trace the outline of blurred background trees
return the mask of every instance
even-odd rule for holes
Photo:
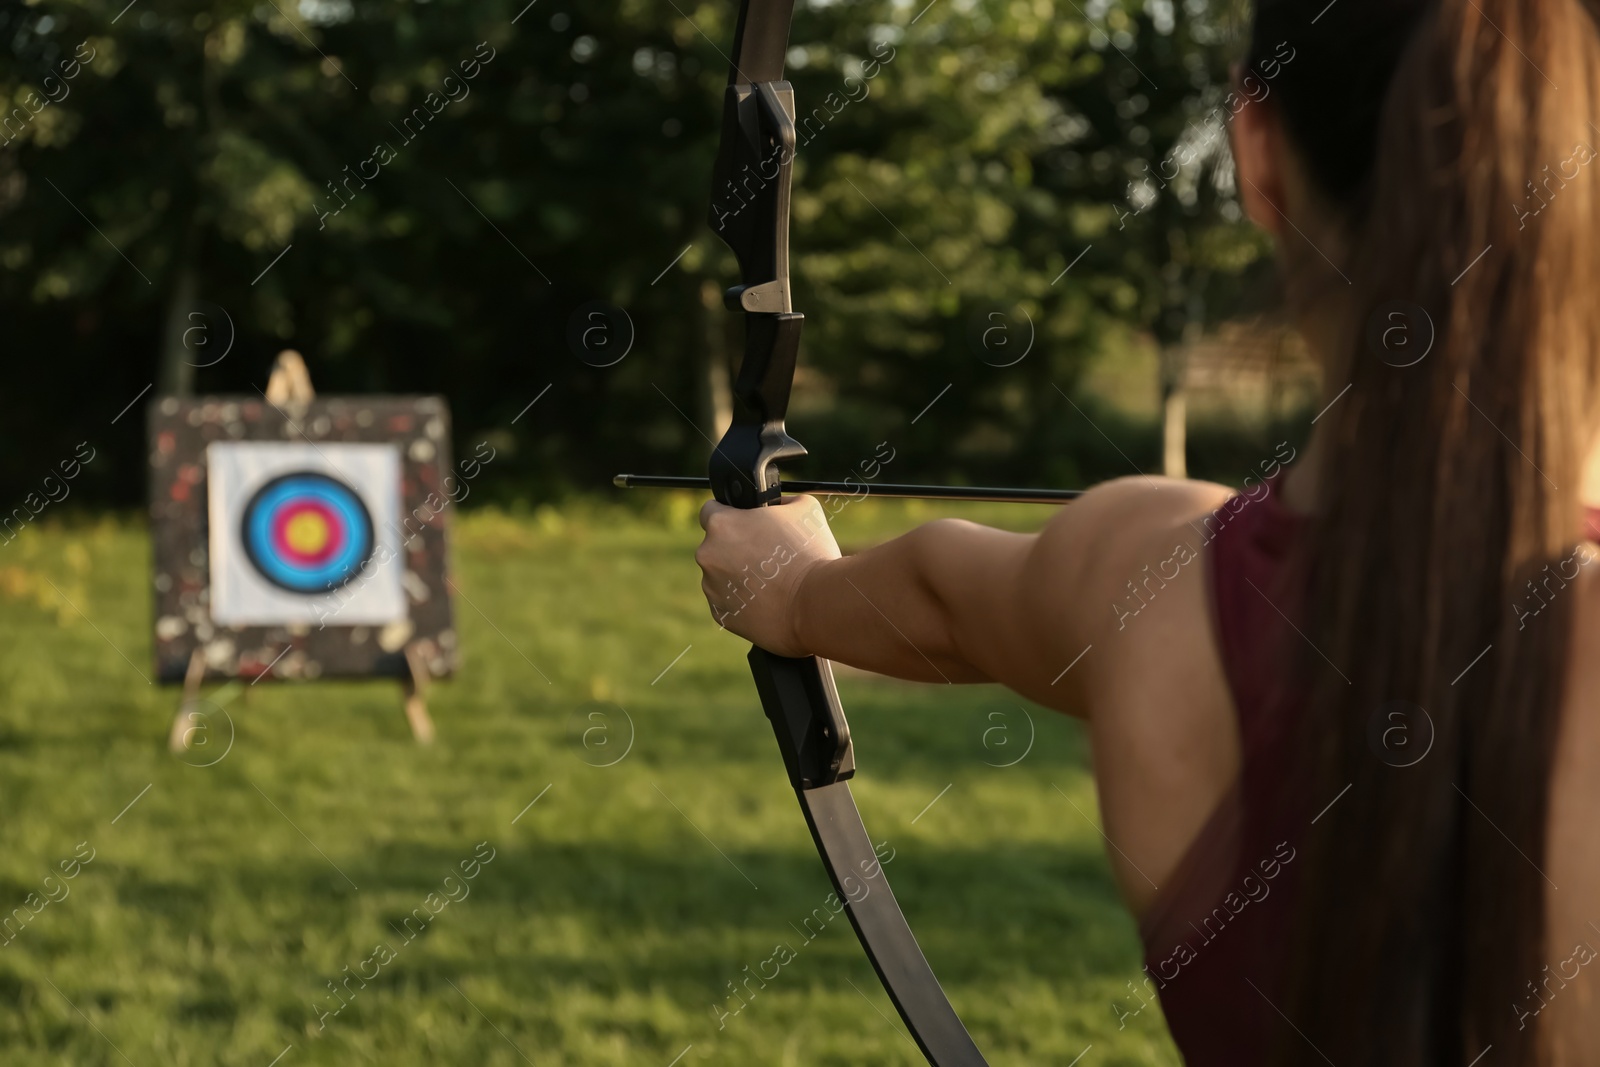
[[[143,403],[165,391],[256,393],[279,348],[303,351],[319,392],[441,392],[452,402],[458,445],[488,439],[502,451],[488,494],[527,499],[604,486],[614,471],[698,472],[715,435],[739,324],[719,303],[734,264],[705,222],[734,0],[576,4],[568,0],[45,0],[0,8],[0,96],[9,112],[0,140],[0,298],[9,376],[0,401],[10,447],[0,452],[0,493],[18,497],[83,439],[101,451],[78,485],[85,499],[126,506],[143,499]],[[789,54],[805,142],[796,162],[793,240],[796,305],[809,319],[793,422],[813,453],[808,475],[841,478],[887,443],[896,455],[883,478],[1072,483],[1140,470],[1182,469],[1184,358],[1219,325],[1269,304],[1268,244],[1239,218],[1220,115],[1245,24],[1232,1],[978,0],[799,2]],[[1226,475],[1265,445],[1272,411],[1188,448],[1194,473]],[[1155,399],[1151,406],[1115,404],[1117,389],[1092,389],[1095,376]],[[574,341],[594,322],[604,333],[600,357]]]

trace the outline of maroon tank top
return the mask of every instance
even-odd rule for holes
[[[1304,583],[1287,564],[1308,520],[1283,506],[1277,478],[1255,499],[1237,495],[1196,530],[1205,538],[1212,625],[1238,719],[1241,748],[1240,773],[1140,922],[1146,990],[1159,999],[1172,1036],[1188,1067],[1255,1067],[1289,1027],[1283,1016],[1293,901],[1302,863],[1299,848],[1312,821],[1338,798],[1298,796],[1290,776],[1290,742],[1305,699],[1288,681],[1303,639],[1296,631],[1304,606]],[[1586,512],[1588,538],[1600,541],[1600,508]]]

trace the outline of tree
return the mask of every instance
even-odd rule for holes
[[[1163,420],[1162,466],[1169,475],[1186,475],[1183,347],[1240,306],[1254,280],[1248,268],[1265,260],[1271,245],[1241,218],[1226,139],[1226,120],[1251,97],[1230,89],[1230,65],[1242,57],[1240,5],[1150,3],[1109,6],[1074,63],[1037,57],[1035,76],[1059,111],[1051,147],[1036,159],[1042,186],[1085,223],[1095,249],[1083,266],[1102,271],[1107,281],[1098,290],[1113,308],[1158,346]],[[1251,81],[1251,93],[1271,91]]]
[[[145,462],[136,400],[164,391],[256,392],[280,347],[305,352],[319,391],[445,392],[463,444],[491,437],[504,458],[481,493],[526,496],[603,484],[622,465],[692,471],[703,464],[738,329],[717,300],[736,272],[705,220],[735,2],[589,5],[562,10],[518,0],[356,6],[347,0],[48,1],[0,12],[7,47],[0,89],[17,116],[0,149],[0,293],[15,370],[3,412],[30,450],[0,456],[0,487],[13,492],[35,481],[34,465],[86,438],[106,446],[86,486],[106,500],[137,501]],[[1119,218],[1146,167],[1158,171],[1218,99],[1227,46],[1208,7],[1092,5],[1093,26],[1070,4],[941,0],[917,9],[875,1],[800,7],[789,66],[803,113],[793,231],[796,304],[810,319],[794,418],[815,453],[810,472],[842,478],[886,440],[896,449],[894,478],[1047,478],[1065,485],[1126,468],[1090,425],[1060,417],[1089,352],[1134,330],[1171,348],[1237,299],[1240,275],[1265,247],[1243,229],[1214,154],[1168,182],[1146,209]],[[88,48],[70,80],[60,64]]]

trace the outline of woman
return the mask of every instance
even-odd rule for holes
[[[754,512],[704,507],[703,590],[726,627],[777,654],[821,656],[887,675],[933,682],[997,682],[1088,723],[1111,866],[1144,937],[1147,979],[1189,1064],[1600,1064],[1600,830],[1600,706],[1600,587],[1585,530],[1583,475],[1595,490],[1600,378],[1600,167],[1600,30],[1585,0],[1262,0],[1241,76],[1271,85],[1231,123],[1240,198],[1250,217],[1275,237],[1295,321],[1325,368],[1325,406],[1293,467],[1238,494],[1219,485],[1136,476],[1098,486],[1032,536],[943,519],[844,559],[809,498]],[[752,599],[735,597],[733,583],[783,542],[797,557]]]

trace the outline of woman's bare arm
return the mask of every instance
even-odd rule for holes
[[[1218,487],[1140,478],[1106,482],[1060,512],[1037,534],[1010,533],[951,518],[932,522],[879,546],[842,559],[815,501],[801,497],[774,508],[740,511],[709,503],[701,515],[708,536],[698,555],[711,608],[726,627],[779,654],[820,656],[878,673],[927,682],[998,682],[1058,710],[1084,715],[1082,675],[1069,670],[1080,653],[1118,627],[1123,584],[1139,575],[1141,555],[1151,555],[1149,530],[1178,505],[1204,503],[1217,495]]]

